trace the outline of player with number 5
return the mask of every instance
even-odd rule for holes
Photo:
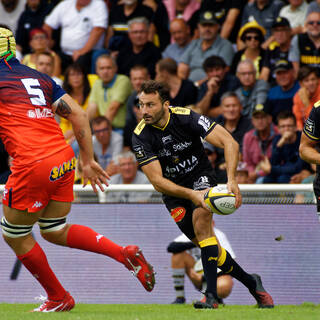
[[[85,226],[65,223],[70,210],[73,197],[73,185],[76,160],[72,149],[66,142],[54,117],[55,113],[69,120],[72,124],[75,135],[80,147],[84,185],[89,182],[96,193],[98,187],[103,191],[109,177],[107,174],[93,158],[92,139],[89,123],[85,111],[48,76],[21,64],[15,57],[16,46],[12,31],[0,27],[0,137],[3,141],[7,151],[13,159],[12,172],[5,187],[3,198],[3,207],[4,215],[1,220],[1,226],[4,239],[13,250],[19,259],[46,291],[48,298],[34,312],[54,312],[71,310],[75,304],[73,297],[62,286],[51,269],[44,252],[32,236],[33,224],[38,223],[42,237],[52,243],[93,252],[108,256],[125,265],[139,280],[147,291],[152,291],[155,282],[152,266],[147,263],[139,248],[133,245],[123,247],[116,244],[104,236]]]
[[[246,273],[233,259],[227,251],[221,247],[214,233],[212,225],[212,212],[208,210],[204,198],[205,193],[216,184],[215,174],[202,146],[201,138],[214,145],[224,149],[228,177],[227,190],[234,193],[236,198],[235,207],[241,206],[241,195],[235,177],[238,160],[239,148],[238,144],[224,128],[208,118],[183,107],[169,107],[169,90],[165,85],[156,81],[151,80],[143,83],[139,97],[139,105],[143,118],[134,131],[132,142],[133,148],[140,166],[156,190],[163,194],[163,200],[172,217],[183,233],[201,249],[201,256],[207,287],[204,300],[195,302],[193,307],[201,309],[218,307],[217,285],[217,266],[223,271],[243,283],[254,297],[261,308],[273,308],[273,298],[264,290],[259,275]]]

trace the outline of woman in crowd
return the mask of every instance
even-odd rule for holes
[[[247,59],[252,60],[257,71],[256,74],[256,78],[258,79],[262,68],[262,64],[265,54],[265,50],[261,46],[264,41],[264,35],[266,34],[266,30],[255,21],[253,21],[245,24],[240,30],[238,36],[244,44],[244,49],[237,51],[233,59],[231,67],[231,73],[236,74],[237,66],[239,62]]]

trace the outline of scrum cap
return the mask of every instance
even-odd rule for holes
[[[12,58],[16,56],[16,44],[15,39],[12,32],[8,29],[4,28],[0,28],[0,59],[3,58],[6,60],[10,60]]]

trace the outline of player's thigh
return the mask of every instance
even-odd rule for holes
[[[28,212],[28,210],[21,210],[13,208],[8,207],[7,205],[3,204],[3,210],[4,216],[8,222],[14,225],[32,225],[36,223],[42,214],[44,210],[43,208],[42,210],[35,212]]]
[[[198,240],[199,241],[203,240],[203,237],[210,237],[214,235],[213,231],[212,220],[212,214],[210,211],[203,208],[198,207],[193,211],[192,220],[193,226],[196,236]]]
[[[64,202],[60,201],[50,200],[47,206],[43,211],[41,217],[42,218],[59,218],[67,216],[70,211],[71,207],[71,202]]]

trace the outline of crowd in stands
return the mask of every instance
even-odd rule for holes
[[[228,130],[240,145],[241,181],[251,183],[300,183],[314,175],[314,169],[299,158],[299,143],[304,123],[313,107],[320,99],[320,1],[290,0],[72,0],[0,0],[0,24],[14,31],[17,43],[17,58],[24,64],[49,75],[69,93],[87,113],[92,125],[94,151],[97,159],[112,178],[112,183],[147,183],[147,179],[141,177],[131,152],[131,133],[142,118],[138,105],[138,94],[144,80],[155,79],[166,83],[170,89],[171,105],[186,107],[214,119]],[[206,150],[212,165],[217,170],[218,183],[226,183],[226,171],[223,150],[207,145]],[[65,119],[56,117],[66,139],[78,156],[79,152],[70,123]],[[0,183],[4,183],[10,171],[10,159],[0,143]]]

